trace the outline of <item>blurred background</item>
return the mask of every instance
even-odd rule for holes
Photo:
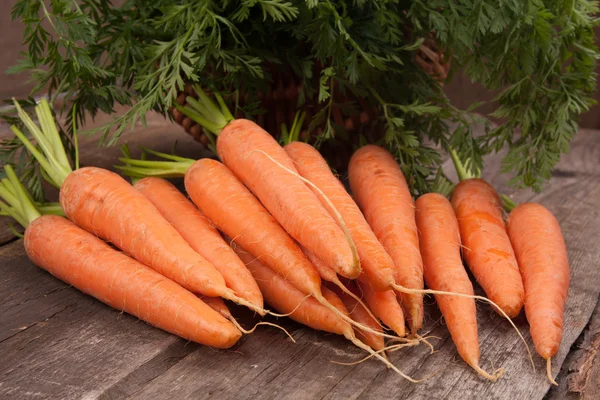
[[[5,74],[6,69],[14,64],[19,57],[19,53],[23,50],[21,43],[24,25],[11,20],[10,15],[11,9],[16,0],[0,0],[0,100],[12,97],[20,97],[27,96],[31,87],[27,82],[27,76],[9,75]],[[481,87],[472,84],[466,77],[458,75],[444,88],[448,95],[456,106],[460,108],[465,108],[475,101],[489,100],[494,96]],[[600,129],[600,106],[596,105],[589,112],[582,116],[580,123],[581,128]],[[595,30],[600,44],[600,26]],[[478,110],[484,114],[487,110],[483,107]],[[600,100],[600,92],[596,92],[596,99]],[[596,69],[600,74],[600,66]]]

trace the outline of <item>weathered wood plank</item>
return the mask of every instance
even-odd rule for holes
[[[415,385],[402,380],[377,362],[370,361],[354,366],[337,365],[328,361],[353,361],[363,354],[341,338],[309,330],[287,320],[280,321],[299,340],[295,345],[276,330],[266,327],[245,338],[231,351],[219,351],[186,343],[117,312],[61,283],[28,262],[19,241],[4,247],[0,254],[0,363],[0,395],[21,397],[28,391],[42,398],[217,398],[222,399],[267,398],[327,398],[331,399],[400,398],[497,398],[501,399],[542,398],[548,390],[541,360],[536,358],[537,373],[533,373],[524,354],[523,346],[509,326],[484,304],[477,306],[482,346],[482,365],[491,370],[490,363],[507,368],[506,376],[495,384],[481,380],[460,360],[434,305],[428,304],[425,330],[442,339],[433,342],[438,351],[431,356],[424,346],[392,354],[389,358],[408,374],[419,378],[441,372],[423,384]],[[554,212],[562,226],[567,243],[572,271],[572,283],[567,305],[564,337],[560,352],[553,363],[557,372],[571,346],[586,325],[598,298],[600,271],[595,267],[600,258],[598,223],[600,215],[596,202],[600,197],[600,168],[596,161],[600,154],[600,140],[595,132],[583,131],[574,142],[572,152],[560,163],[554,180],[540,196],[518,191],[515,198],[519,201],[534,199],[543,203]],[[132,138],[132,142],[156,146],[168,151],[172,143],[155,134],[164,127],[150,129]],[[88,147],[83,157],[101,166],[111,166],[118,152],[116,148],[100,151]],[[498,156],[489,160],[485,176],[502,189],[506,178],[498,176]],[[521,315],[516,321],[530,343],[525,317]],[[194,152],[190,144],[180,148],[189,154]],[[246,318],[248,312],[235,308]]]

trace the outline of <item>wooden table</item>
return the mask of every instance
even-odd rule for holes
[[[113,399],[205,399],[388,399],[541,399],[578,398],[577,389],[590,399],[596,389],[600,393],[600,360],[594,356],[600,345],[600,308],[597,304],[600,286],[600,134],[583,130],[574,140],[570,154],[564,157],[553,173],[553,178],[542,194],[506,191],[506,177],[499,175],[499,156],[489,157],[485,175],[497,188],[513,195],[516,201],[534,200],[545,204],[558,217],[568,246],[572,280],[565,317],[565,333],[559,353],[553,360],[554,372],[559,372],[559,389],[551,389],[544,373],[544,362],[535,356],[536,373],[528,362],[524,346],[507,322],[500,318],[486,304],[478,304],[482,365],[486,369],[503,366],[506,370],[505,376],[494,384],[480,379],[458,356],[433,300],[427,299],[425,332],[440,338],[432,340],[437,352],[431,354],[424,345],[390,354],[390,359],[407,374],[419,378],[439,372],[424,383],[410,384],[374,360],[351,366],[338,365],[330,361],[351,362],[361,358],[364,354],[341,337],[310,330],[287,319],[278,321],[297,339],[294,345],[281,331],[263,326],[229,350],[217,350],[187,342],[112,309],[68,286],[32,264],[25,255],[22,242],[13,238],[3,221],[0,235],[0,398]],[[149,127],[124,136],[123,140],[133,145],[144,144],[168,152],[176,138],[179,142],[182,155],[197,157],[202,150],[173,125],[156,118],[149,118]],[[117,162],[118,148],[98,149],[90,143],[83,143],[82,154],[83,163],[109,167]],[[232,306],[233,312],[249,327],[255,319],[247,310]],[[522,314],[515,321],[533,350],[525,318]]]

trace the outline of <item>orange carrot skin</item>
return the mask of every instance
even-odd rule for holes
[[[373,313],[378,318],[398,335],[403,338],[406,334],[404,319],[404,314],[395,292],[392,289],[384,292],[375,292],[369,283],[363,282],[360,278],[356,281],[358,285],[366,303]]]
[[[305,294],[320,293],[321,281],[318,273],[292,239],[262,205],[225,165],[212,159],[199,159],[189,168],[185,177],[186,191],[199,209],[224,233],[270,268],[283,276],[293,285]]]
[[[473,288],[461,259],[460,249],[461,243],[458,223],[450,202],[444,196],[434,193],[429,193],[419,197],[416,202],[416,219],[419,232],[421,253],[424,265],[424,277],[428,287],[434,290],[454,292],[473,295]],[[478,331],[476,317],[475,299],[445,295],[435,295],[436,301],[444,317],[448,329],[460,355],[469,365],[474,366],[478,365],[480,353],[478,339]]]
[[[290,170],[297,172],[293,163],[285,151],[272,136],[252,121],[241,119],[230,122],[219,134],[217,141],[217,151],[224,164],[250,189],[273,216],[292,237],[316,255],[338,273],[349,278],[356,278],[360,272],[358,261],[354,259],[351,249],[342,230],[323,207],[318,199],[304,182],[283,169],[258,151],[265,152],[275,160]]]
[[[329,284],[328,288],[336,294],[342,301],[350,316],[353,320],[379,332],[382,333],[381,326],[367,312],[363,305],[362,305],[348,294],[343,292],[339,287]],[[361,330],[360,328],[353,327],[356,337],[373,349],[377,351],[383,349],[385,346],[384,338],[371,332]],[[349,282],[349,289],[356,293],[353,282]]]
[[[507,222],[507,230],[515,252],[524,282],[525,290],[525,313],[530,326],[530,332],[538,354],[546,359],[556,356],[562,338],[564,310],[570,282],[569,266],[565,242],[558,222],[549,210],[537,203],[525,203],[516,207],[509,215]]]
[[[321,304],[314,297],[308,297],[288,282],[285,278],[266,266],[257,259],[238,247],[236,251],[240,258],[244,261],[255,278],[268,304],[279,312],[287,314],[293,312],[289,317],[295,321],[314,329],[342,335],[351,330],[350,325],[335,314],[329,309]],[[348,314],[340,298],[323,286],[322,291],[324,297],[335,307],[346,314]]]
[[[523,306],[525,294],[522,279],[510,240],[507,233],[503,217],[503,209],[501,200],[494,188],[482,179],[468,179],[459,183],[454,190],[451,199],[459,224],[463,249],[463,256],[468,266],[490,300],[496,303],[512,319],[518,315]]]
[[[213,265],[192,249],[171,224],[167,222],[154,205],[137,190],[120,176],[108,170],[92,167],[78,169],[68,175],[60,190],[60,204],[66,216],[78,226],[95,235],[110,242],[143,264],[152,268],[193,292],[219,298],[227,288],[222,276]]]
[[[299,246],[308,259],[318,272],[322,280],[330,282],[336,282],[336,280],[339,280],[335,271],[327,266],[324,262],[317,257],[307,249],[300,245]]]
[[[101,240],[62,217],[51,215],[45,215],[34,220],[26,230],[24,243],[27,254],[33,262],[59,279],[110,306],[136,316],[152,325],[186,339],[217,348],[230,348],[240,339],[241,333],[228,321],[204,303],[193,294],[169,279],[113,248]]]
[[[364,214],[371,228],[394,262],[396,282],[405,287],[415,289],[423,289],[423,263],[419,249],[419,239],[415,219],[414,203],[404,176],[393,156],[384,149],[373,145],[369,145],[361,148],[355,152],[351,158],[348,171],[350,184],[354,197]],[[409,321],[412,332],[416,332],[422,325],[423,317],[423,296],[419,294],[413,295],[400,294],[405,314]]]
[[[233,316],[224,301],[224,300],[219,297],[198,296],[202,301],[212,309],[217,312],[224,317],[229,320],[233,318]]]
[[[264,303],[262,295],[252,275],[210,221],[176,187],[165,179],[154,177],[148,177],[137,181],[134,185],[159,211],[163,216],[181,235],[192,248],[210,262],[222,275],[228,288],[230,288],[239,296],[247,300],[259,308],[263,308]]]
[[[373,232],[359,208],[337,177],[334,176],[325,160],[313,146],[302,142],[294,142],[284,146],[285,150],[293,161],[300,175],[312,182],[328,197],[340,214],[349,231],[357,249],[362,268],[374,290],[379,291],[389,290],[391,283],[395,282],[395,267],[392,259],[387,253]],[[325,201],[320,198],[324,207],[329,209]]]

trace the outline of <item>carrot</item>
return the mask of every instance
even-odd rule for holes
[[[415,289],[410,293],[399,290],[403,308],[408,319],[411,331],[415,334],[422,325],[423,319],[423,286],[423,265],[419,248],[419,241],[415,220],[414,203],[405,179],[394,158],[385,149],[369,144],[357,150],[351,158],[348,169],[350,185],[355,199],[373,231],[393,261],[395,283],[406,288]],[[386,274],[386,278],[389,282],[390,277]]]
[[[197,297],[199,297],[204,303],[224,317],[230,321],[233,317],[233,316],[224,301],[219,297],[210,297],[201,295]]]
[[[352,319],[375,330],[380,331],[381,328],[377,319],[371,317],[370,312],[364,305],[360,303],[353,297],[349,295],[338,287],[333,285],[328,286],[342,301],[349,314]],[[384,349],[385,345],[383,337],[379,335],[375,335],[369,332],[364,331],[359,328],[354,328],[355,335],[363,339],[360,339],[374,350],[379,351]],[[353,282],[349,282],[348,285],[354,292],[356,290]]]
[[[404,320],[404,315],[396,294],[393,290],[388,290],[384,292],[377,292],[373,290],[370,284],[364,282],[359,278],[357,283],[370,310],[385,324],[395,332],[398,336],[402,337],[406,335]]]
[[[13,212],[20,215],[26,227],[24,242],[26,253],[33,262],[59,279],[106,304],[114,308],[131,314],[159,328],[186,339],[217,348],[230,348],[240,339],[241,333],[228,321],[191,293],[169,279],[113,248],[101,240],[62,217],[54,215],[41,216],[24,193],[24,189],[19,185],[19,204],[12,204]],[[9,165],[4,169],[14,182],[18,181]],[[11,208],[4,203],[0,203],[3,209]]]
[[[419,233],[420,246],[424,267],[424,277],[427,284],[433,290],[462,293],[473,297],[473,287],[463,266],[460,254],[460,236],[458,224],[450,202],[443,195],[431,193],[420,196],[416,202],[416,220]],[[478,337],[475,302],[473,298],[452,296],[434,295],[444,318],[453,341],[461,357],[480,375],[491,380],[496,380],[504,373],[500,368],[491,375],[479,367],[479,359],[480,355]]]
[[[294,241],[283,229],[272,216],[233,173],[223,163],[210,159],[199,159],[187,171],[184,182],[188,194],[197,207],[214,223],[216,227],[236,243],[277,273],[284,277],[287,281],[303,293],[312,296],[325,306],[331,308],[333,312],[338,312],[321,294],[321,279],[317,271]],[[354,325],[359,324],[341,313],[339,317]],[[360,327],[369,330],[365,325]]]
[[[182,108],[182,112],[218,136],[216,146],[221,160],[249,189],[292,237],[315,254],[339,274],[352,279],[360,274],[360,263],[353,244],[327,212],[313,193],[301,180],[276,164],[278,163],[297,174],[292,161],[274,138],[254,122],[243,119],[234,119],[219,95],[215,94],[219,107],[199,88],[195,86],[200,101],[191,99],[190,105],[196,110]]]
[[[547,361],[547,375],[549,380],[556,385],[552,376],[551,365],[551,358],[557,354],[562,339],[563,327],[563,316],[570,280],[569,266],[566,247],[559,223],[549,210],[537,203],[527,203],[517,206],[509,215],[507,221],[507,230],[516,255],[523,279],[525,290],[525,313],[530,326],[530,332],[538,354]]]
[[[488,297],[500,306],[507,315],[513,318],[517,316],[523,306],[525,296],[522,279],[511,243],[506,230],[503,216],[502,201],[496,192],[488,183],[481,179],[476,178],[464,180],[457,185],[452,194],[451,201],[459,223],[463,249],[463,256],[468,266]]]
[[[92,167],[88,167],[72,170],[47,102],[43,100],[35,109],[45,122],[40,129],[15,101],[19,116],[39,144],[41,151],[15,126],[11,127],[13,131],[38,161],[48,181],[60,189],[60,204],[66,216],[78,226],[113,244],[137,260],[178,283],[194,293],[229,299],[264,314],[264,310],[256,307],[238,296],[230,289],[226,287],[223,277],[210,262],[194,251],[175,229],[164,218],[152,203],[120,176],[108,170]]]
[[[137,181],[134,185],[159,211],[162,215],[181,235],[193,249],[209,261],[222,275],[228,288],[231,288],[239,296],[258,308],[263,308],[264,304],[262,295],[252,275],[210,221],[171,183],[161,178],[153,177],[148,177]]]
[[[342,335],[358,347],[366,351],[372,356],[377,358],[404,378],[416,383],[420,381],[407,376],[380,354],[375,352],[367,345],[357,338],[350,324],[340,318],[340,313],[347,314],[348,312],[340,298],[330,290],[325,287],[321,288],[323,295],[327,300],[338,312],[333,312],[331,308],[325,306],[312,297],[306,298],[305,294],[293,286],[283,277],[265,265],[260,260],[237,246],[236,251],[239,256],[246,264],[258,283],[267,303],[280,312],[289,313],[290,318],[311,328]]]

